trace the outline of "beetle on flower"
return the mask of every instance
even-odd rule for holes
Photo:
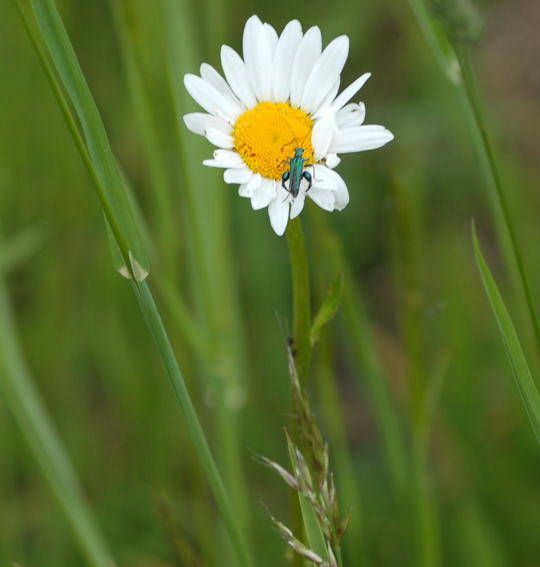
[[[271,225],[278,235],[283,235],[289,219],[300,215],[307,196],[326,211],[341,210],[350,202],[347,187],[341,176],[333,170],[340,162],[339,154],[355,152],[379,148],[393,139],[393,134],[381,125],[364,125],[365,107],[363,103],[349,103],[371,75],[367,72],[357,79],[339,94],[340,76],[348,55],[349,43],[347,36],[337,37],[322,51],[321,31],[315,25],[304,33],[298,20],[289,21],[279,37],[272,26],[253,15],[246,23],[243,38],[243,59],[229,46],[223,45],[221,52],[221,61],[225,78],[210,65],[202,63],[199,75],[185,74],[184,82],[189,93],[207,113],[192,113],[184,116],[185,125],[193,132],[204,136],[218,148],[211,159],[203,161],[205,165],[224,169],[225,183],[239,184],[239,196],[250,198],[253,209],[268,208]],[[302,165],[298,182],[292,187],[293,158],[302,150]]]

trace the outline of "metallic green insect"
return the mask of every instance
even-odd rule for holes
[[[304,179],[309,183],[306,193],[312,187],[312,177],[311,173],[305,170],[305,165],[309,160],[303,157],[304,149],[300,147],[296,148],[294,157],[289,159],[289,169],[282,174],[282,186],[286,191],[292,195],[293,199],[296,198],[299,192],[302,179]],[[288,187],[284,184],[289,181]]]

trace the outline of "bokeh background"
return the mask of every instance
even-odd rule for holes
[[[351,529],[345,537],[346,565],[540,566],[540,452],[521,403],[474,261],[469,221],[475,218],[484,251],[511,309],[524,344],[530,345],[530,332],[516,307],[495,235],[490,202],[459,99],[436,62],[406,1],[298,2],[94,0],[64,0],[58,5],[117,155],[137,199],[153,245],[150,278],[195,402],[220,463],[231,459],[222,421],[234,414],[242,476],[230,481],[244,487],[247,500],[243,517],[260,567],[286,564],[285,549],[263,506],[287,522],[289,494],[281,480],[254,460],[254,452],[286,463],[283,427],[289,421],[289,387],[284,344],[291,325],[289,264],[286,242],[272,233],[265,210],[255,213],[214,170],[202,173],[194,198],[186,195],[183,172],[209,156],[211,144],[181,135],[180,113],[197,109],[183,94],[182,76],[204,60],[219,68],[219,48],[224,41],[240,51],[243,23],[254,12],[280,30],[290,18],[321,27],[325,43],[343,32],[351,38],[351,54],[344,72],[343,85],[367,70],[374,74],[360,94],[368,109],[368,122],[385,124],[397,139],[380,151],[345,156],[340,171],[350,187],[351,203],[343,212],[323,216],[310,205],[304,216],[317,306],[329,284],[345,269],[350,309],[342,309],[316,349],[310,390],[314,408],[331,447],[343,507],[353,503]],[[128,284],[113,269],[99,203],[12,2],[0,3],[0,49],[0,275],[7,283],[23,355],[74,465],[98,524],[120,566],[233,565],[222,542],[223,532],[179,410]],[[491,0],[479,5],[485,27],[474,53],[486,110],[534,297],[539,298],[540,122],[540,5],[534,0]],[[84,565],[84,559],[5,400],[0,397],[0,565],[54,567]],[[441,383],[433,407],[427,464],[420,476],[428,526],[421,527],[416,509],[415,471],[397,480],[388,460],[375,395],[382,388],[388,395],[406,457],[414,462],[413,392],[433,382]],[[193,348],[200,335],[212,345],[208,355]],[[186,330],[182,304],[193,317],[193,337]],[[429,551],[421,552],[421,529],[429,531]],[[173,28],[174,57],[167,61]],[[15,249],[16,262],[2,258]]]

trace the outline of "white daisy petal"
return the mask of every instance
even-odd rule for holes
[[[316,191],[314,200],[323,208],[327,208],[317,201],[318,198],[324,205],[330,203],[330,196],[323,197],[322,192],[333,193],[333,209],[341,210],[349,203],[349,196],[347,188],[344,181],[338,173],[327,167],[318,164],[314,169],[312,189],[306,194],[311,197],[312,190],[315,189]]]
[[[321,208],[330,212],[334,210],[335,197],[333,191],[326,190],[318,188],[313,187],[306,195],[315,202]]]
[[[334,101],[331,106],[336,111],[342,108],[362,87],[370,77],[372,73],[365,73],[357,79],[346,88],[344,90]]]
[[[224,175],[224,181],[229,184],[240,184],[245,183],[249,181],[253,174],[251,170],[245,165],[239,168],[230,168],[225,170]]]
[[[212,115],[220,117],[233,124],[238,117],[242,112],[240,105],[232,101],[207,82],[201,78],[191,74],[187,74],[184,78],[184,83],[189,93],[199,105]]]
[[[366,126],[353,127],[338,131],[334,137],[330,150],[333,153],[345,153],[356,152],[380,148],[394,138],[393,134],[383,126],[377,125],[364,125]]]
[[[296,51],[302,38],[302,31],[300,23],[295,19],[286,25],[278,41],[274,54],[274,77],[273,94],[275,102],[284,102],[289,98],[290,92],[291,77],[292,67]]]
[[[219,129],[223,134],[230,134],[232,131],[231,125],[223,119],[209,114],[201,113],[191,113],[183,116],[184,123],[189,130],[200,135],[204,135],[206,130],[209,128]]]
[[[262,33],[257,38],[257,59],[255,79],[258,87],[257,93],[260,101],[272,101],[273,65],[273,52],[270,47],[266,34]]]
[[[325,157],[331,144],[335,128],[334,112],[327,112],[323,117],[316,122],[313,128],[311,141],[314,153],[314,158],[317,162]]]
[[[315,63],[305,84],[301,104],[301,108],[309,113],[313,112],[317,109],[334,86],[336,81],[339,77],[347,58],[349,49],[349,40],[347,36],[340,36],[332,41],[325,49]]]
[[[337,185],[337,181],[333,175],[333,171],[327,167],[321,164],[316,164],[318,165],[313,166],[312,187],[322,190],[332,191],[336,190]]]
[[[302,211],[304,206],[305,200],[305,193],[303,192],[298,194],[296,198],[292,200],[290,211],[290,218],[291,220],[297,217]]]
[[[263,179],[261,184],[254,192],[251,201],[252,209],[257,210],[267,207],[276,197],[277,189],[277,185],[275,181],[267,179]]]
[[[243,161],[240,155],[233,151],[222,149],[214,151],[213,155],[214,159],[212,160],[205,160],[203,163],[212,167],[234,168],[238,168],[244,165]]]
[[[349,193],[346,185],[343,179],[336,173],[340,179],[340,183],[339,183],[336,191],[335,192],[335,206],[336,210],[340,211],[344,209],[348,205],[349,201]]]
[[[340,77],[338,77],[334,84],[334,85],[328,94],[319,106],[317,110],[312,113],[312,117],[315,119],[322,117],[326,112],[329,108],[333,111],[331,108],[331,104],[335,98],[339,90],[340,84]]]
[[[244,59],[253,89],[259,101],[267,101],[271,100],[272,90],[272,54],[265,30],[263,24],[257,16],[252,16],[247,22],[244,30],[243,47]]]
[[[233,103],[239,105],[240,102],[231,89],[228,83],[214,67],[206,63],[202,63],[200,69],[201,78],[210,84]]]
[[[300,106],[306,82],[313,66],[321,54],[322,43],[321,32],[317,26],[313,26],[306,33],[298,46],[292,67],[290,100],[293,106],[298,107]]]
[[[249,198],[253,197],[255,191],[258,189],[262,182],[262,178],[260,174],[253,174],[247,182],[242,184],[239,188],[238,194],[242,197],[246,197]]]
[[[338,166],[341,160],[335,153],[329,153],[331,154],[327,154],[325,159],[325,163],[328,168],[334,168]]]
[[[330,42],[323,51],[320,29],[314,25],[303,35],[300,23],[296,20],[289,22],[279,36],[271,25],[263,22],[255,15],[247,20],[243,34],[242,57],[230,47],[224,45],[221,50],[222,74],[206,63],[201,64],[200,77],[189,74],[184,77],[185,88],[205,112],[187,113],[183,118],[188,130],[205,137],[218,148],[211,159],[202,162],[208,166],[224,169],[224,182],[238,185],[238,195],[250,199],[253,209],[267,208],[272,229],[280,236],[284,234],[289,218],[295,219],[303,210],[307,196],[326,211],[341,210],[349,203],[349,193],[344,180],[333,169],[341,162],[338,154],[379,148],[394,138],[393,134],[380,125],[364,125],[366,110],[364,104],[349,102],[369,78],[369,73],[362,75],[339,94],[341,74],[349,52],[349,39],[343,35]],[[256,164],[258,157],[278,164],[293,151],[288,147],[305,147],[310,137],[314,164],[305,168],[311,175],[311,182],[303,178],[295,198],[283,187],[280,180],[264,178],[245,163],[242,156],[252,155]],[[283,143],[276,144],[271,129],[277,129],[282,118],[291,131],[291,138],[280,134]],[[313,126],[301,135],[302,122],[307,116]],[[239,120],[247,108],[251,111],[238,129]],[[259,101],[268,103],[258,108]]]
[[[271,225],[273,229],[278,236],[282,236],[284,233],[288,222],[289,214],[289,208],[290,206],[288,200],[289,195],[282,187],[278,192],[276,198],[268,205],[268,211]]]
[[[257,105],[257,101],[254,92],[249,80],[245,65],[242,59],[233,49],[226,45],[221,48],[221,63],[227,80],[232,90],[244,105],[249,109]]]
[[[274,27],[267,23],[264,23],[264,28],[271,53],[274,54],[275,49],[278,41],[278,35]]]
[[[234,139],[230,135],[223,133],[223,131],[219,129],[211,127],[208,127],[205,131],[205,137],[214,145],[220,148],[227,149],[232,149],[234,146]]]
[[[365,103],[351,103],[346,105],[335,114],[336,126],[341,129],[358,126],[362,125],[365,119],[366,113]]]

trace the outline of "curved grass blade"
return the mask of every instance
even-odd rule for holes
[[[152,294],[143,277],[137,275],[139,270],[144,270],[134,252],[139,247],[129,246],[142,236],[140,229],[135,236],[130,231],[117,215],[118,207],[126,207],[131,224],[131,228],[135,230],[135,212],[130,206],[130,197],[124,185],[91,93],[82,93],[88,88],[62,21],[53,0],[31,0],[42,35],[36,38],[32,27],[26,26],[34,44],[78,148],[92,178],[116,246],[123,261],[125,275],[129,275],[141,308],[180,404],[194,445],[202,464],[223,519],[237,553],[240,566],[249,567],[251,562],[243,534],[231,505],[229,497],[195,410]],[[58,82],[40,48],[42,40],[46,45],[66,90],[74,95],[72,100],[82,124],[86,125],[84,132],[87,138],[88,152]],[[106,189],[107,183],[115,184],[120,180],[114,191]],[[112,203],[111,197],[119,199]]]
[[[526,359],[517,334],[509,313],[481,251],[474,224],[472,224],[472,233],[476,262],[489,300],[502,336],[508,358],[521,396],[530,421],[537,438],[540,442],[540,396]]]
[[[471,47],[466,41],[459,41],[453,37],[450,29],[431,14],[426,4],[426,0],[408,0],[428,43],[432,49],[437,62],[450,79],[462,104],[471,135],[471,140],[478,156],[488,192],[497,235],[515,292],[518,298],[519,315],[528,323],[530,329],[526,337],[526,343],[531,343],[534,336],[536,349],[540,349],[540,322],[532,296],[531,285],[527,274],[513,221],[511,217],[507,194],[501,176],[500,167],[488,129],[472,60]],[[451,68],[447,65],[450,56],[452,61]],[[455,67],[454,72],[449,75],[448,70]]]
[[[60,79],[80,123],[88,153],[101,184],[103,193],[100,197],[108,223],[117,243],[122,261],[117,268],[122,275],[143,280],[148,274],[147,252],[142,229],[139,225],[133,203],[114,155],[100,115],[59,14],[53,0],[32,0],[31,4],[46,45]],[[113,251],[113,259],[119,257]]]

